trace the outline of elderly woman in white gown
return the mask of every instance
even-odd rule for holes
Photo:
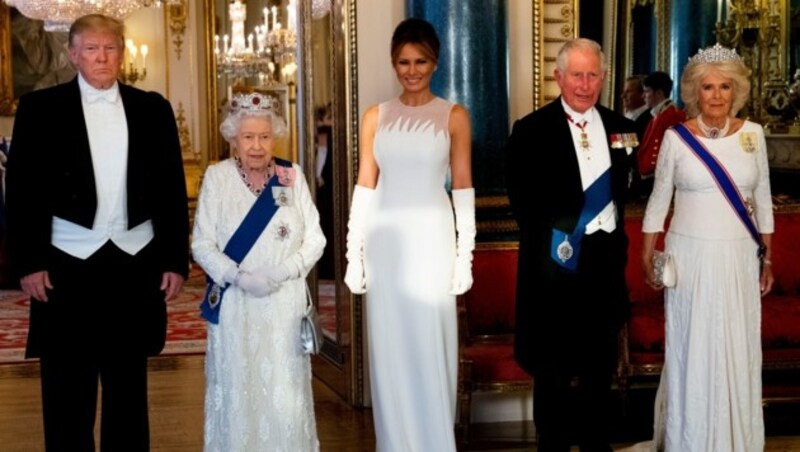
[[[220,127],[222,135],[230,143],[233,156],[209,167],[205,174],[199,198],[192,239],[192,256],[218,288],[224,288],[219,304],[203,313],[209,321],[206,369],[205,420],[205,452],[314,451],[319,449],[313,406],[310,359],[301,349],[300,326],[307,302],[305,277],[322,254],[325,242],[319,223],[319,217],[300,166],[272,156],[275,140],[286,133],[286,124],[276,112],[274,99],[257,93],[233,96],[230,112]],[[252,239],[248,241],[235,234],[242,223]],[[253,224],[251,216],[262,218]]]
[[[665,365],[662,375],[656,413],[656,440],[669,452],[747,452],[764,450],[764,430],[761,400],[761,297],[770,291],[773,281],[771,266],[771,239],[774,226],[766,144],[762,126],[735,115],[745,105],[750,90],[749,71],[736,52],[718,45],[701,51],[686,65],[681,82],[681,96],[691,119],[668,130],[665,134],[658,156],[654,186],[643,220],[644,241],[642,263],[647,283],[659,288],[652,259],[658,236],[662,231],[674,193],[674,209],[665,241],[666,251],[672,256],[676,274],[675,286],[665,288],[666,338]],[[710,169],[719,169],[713,177]]]

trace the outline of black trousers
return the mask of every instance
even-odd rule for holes
[[[618,333],[626,314],[627,298],[624,280],[624,250],[627,244],[623,235],[599,231],[583,238],[578,274],[565,274],[559,278],[560,295],[551,301],[558,306],[551,311],[562,321],[558,322],[560,331],[550,336],[547,346],[552,352],[547,363],[537,367],[534,373],[534,399],[533,414],[539,438],[538,451],[543,452],[568,452],[572,443],[577,442],[582,452],[610,452],[609,419],[611,415],[611,383],[616,366]]]
[[[101,450],[105,452],[149,451],[149,434],[147,388],[147,356],[153,352],[153,341],[161,341],[161,349],[166,327],[166,308],[159,288],[161,275],[155,272],[149,245],[135,256],[128,255],[109,242],[86,260],[78,259],[56,249],[52,250],[52,263],[48,271],[54,288],[48,292],[48,302],[32,301],[29,340],[29,355],[40,356],[45,443],[47,452],[95,452],[94,429],[99,382],[101,390]]]

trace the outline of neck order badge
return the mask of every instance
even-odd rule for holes
[[[566,114],[566,117],[570,123],[576,126],[580,131],[580,146],[582,150],[586,151],[590,150],[591,145],[589,141],[587,132],[586,132],[585,128],[589,121],[583,120],[582,122],[578,123],[573,120],[569,114]]]

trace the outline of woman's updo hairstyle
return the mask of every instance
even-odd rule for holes
[[[398,24],[394,31],[391,42],[391,53],[392,63],[395,64],[404,45],[409,44],[413,44],[417,46],[422,53],[436,64],[439,58],[440,42],[436,32],[432,24],[422,19],[416,18],[408,18]]]

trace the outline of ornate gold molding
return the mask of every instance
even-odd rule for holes
[[[189,8],[187,0],[179,0],[179,3],[168,3],[167,12],[169,26],[173,39],[173,43],[175,46],[176,58],[180,61],[182,52],[183,37],[185,33]]]
[[[533,84],[533,105],[536,110],[558,96],[558,88],[552,75],[554,70],[557,53],[563,43],[576,37],[578,32],[578,0],[535,0],[533,7]]]
[[[176,119],[182,153],[185,161],[188,155],[191,160],[198,160],[200,156],[199,152],[195,150],[192,144],[191,134],[187,122],[185,115],[185,110],[182,102],[179,102],[177,110]]]

